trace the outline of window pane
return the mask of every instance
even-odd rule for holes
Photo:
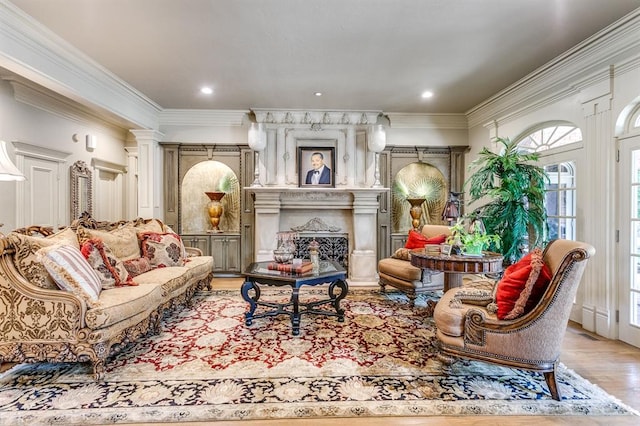
[[[640,294],[633,292],[631,293],[630,304],[631,304],[630,309],[630,320],[632,325],[640,325]]]
[[[558,214],[557,196],[557,192],[553,191],[548,191],[545,195],[545,206],[547,211],[547,215],[550,216],[557,216]]]
[[[640,222],[636,221],[632,221],[631,223],[632,233],[632,246],[629,251],[633,254],[640,255]]]
[[[559,238],[572,240],[575,239],[575,219],[571,218],[561,218],[557,221],[559,222],[558,237]]]
[[[548,221],[548,240],[552,240],[555,239],[560,238],[558,233],[559,229],[559,219],[555,218],[549,218]]]

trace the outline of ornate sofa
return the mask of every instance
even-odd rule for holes
[[[412,307],[418,294],[422,292],[428,292],[442,289],[444,282],[444,273],[438,273],[434,274],[411,265],[408,250],[405,248],[400,248],[389,258],[382,259],[378,262],[379,284],[382,292],[386,291],[386,286],[394,287],[406,293],[410,300]],[[450,228],[445,225],[437,225],[425,224],[421,230],[421,234],[426,240],[436,238],[439,236],[449,236],[451,232]]]
[[[145,334],[158,332],[161,319],[166,312],[188,304],[197,290],[211,287],[213,257],[201,255],[199,249],[185,248],[177,235],[156,219],[113,223],[97,222],[85,215],[80,221],[55,233],[51,229],[35,226],[14,231],[5,236],[0,233],[0,364],[14,362],[91,362],[96,380],[104,374],[106,359]],[[60,282],[84,285],[88,288],[60,288]],[[160,262],[163,247],[172,260]],[[99,268],[94,262],[104,262]]]

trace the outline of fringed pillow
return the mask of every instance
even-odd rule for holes
[[[37,252],[37,256],[56,283],[60,289],[71,292],[84,300],[89,307],[99,307],[98,298],[102,288],[100,278],[96,272],[83,256],[79,249],[74,246],[68,245],[57,245],[43,248]]]
[[[536,248],[524,257],[518,262],[508,267],[505,271],[502,279],[498,282],[496,292],[497,317],[500,319],[514,319],[530,311],[535,307],[542,297],[551,279],[551,272],[548,266],[543,262],[541,249]]]
[[[184,247],[180,236],[174,233],[162,233],[146,232],[139,235],[141,241],[142,255],[148,259],[153,267],[161,267],[184,266],[185,262],[184,251]]]
[[[133,286],[137,285],[133,280],[125,267],[123,262],[115,256],[109,247],[102,241],[98,239],[91,239],[84,242],[81,247],[81,252],[85,258],[98,274],[102,284],[102,288],[106,289],[128,285]]]

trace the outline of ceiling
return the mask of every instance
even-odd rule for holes
[[[411,113],[464,113],[485,100],[640,6],[639,0],[272,0],[13,0],[14,4],[165,109],[226,109],[275,108],[376,110]],[[198,92],[202,85],[212,86],[214,93],[207,96]],[[419,95],[428,89],[436,93],[430,100]]]

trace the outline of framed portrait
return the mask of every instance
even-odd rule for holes
[[[441,254],[445,256],[450,256],[451,254],[452,249],[452,245],[448,244],[441,244]]]
[[[298,147],[298,167],[299,187],[335,187],[335,148],[319,147]]]

